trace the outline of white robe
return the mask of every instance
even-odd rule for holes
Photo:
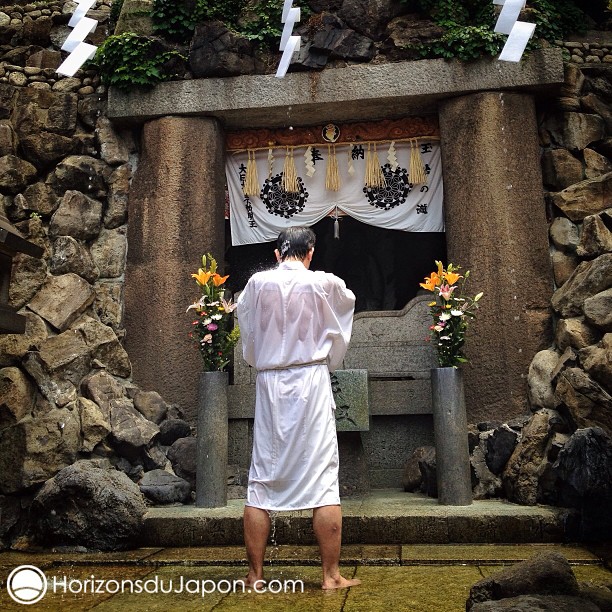
[[[289,261],[279,264],[278,268],[253,275],[238,300],[238,316],[245,360],[257,370],[255,419],[253,449],[246,504],[267,510],[296,510],[339,504],[338,469],[338,452],[333,399],[329,373],[341,365],[350,339],[355,297],[342,280],[331,274],[307,270],[301,262]]]

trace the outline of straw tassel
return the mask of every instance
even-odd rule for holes
[[[259,183],[257,171],[257,167],[255,157],[255,152],[249,149],[247,152],[248,156],[245,181],[243,188],[243,192],[245,196],[259,196]]]
[[[326,170],[326,175],[325,188],[329,191],[338,191],[340,187],[340,180],[335,144],[333,147],[328,144],[328,156]]]
[[[272,147],[271,146],[268,150],[267,160],[268,162],[268,179],[271,179],[273,173],[274,155]]]
[[[410,171],[409,175],[411,183],[415,184],[423,184],[427,182],[427,178],[423,161],[419,149],[417,139],[411,141]]]
[[[381,168],[375,143],[373,146],[373,151],[371,151],[371,144],[368,142],[368,149],[366,155],[366,165],[365,180],[364,182],[366,187],[375,188],[386,187],[386,181]]]
[[[287,193],[296,193],[299,191],[299,187],[297,177],[297,172],[292,148],[287,147],[283,170],[282,184],[283,190]]]

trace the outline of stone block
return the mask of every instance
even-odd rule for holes
[[[336,370],[331,376],[332,388],[336,409],[335,414],[337,431],[367,431],[369,426],[368,379],[368,370]]]

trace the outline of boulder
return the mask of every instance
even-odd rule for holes
[[[39,316],[32,312],[23,309],[19,314],[26,318],[26,326],[24,334],[0,334],[0,367],[19,364],[28,351],[38,349],[41,343],[47,338],[48,334],[46,326],[44,322]]]
[[[99,270],[101,278],[116,278],[122,276],[125,270],[125,265],[127,249],[126,225],[118,228],[110,230],[102,229],[97,239],[92,243],[91,250],[91,254],[94,261]]]
[[[85,280],[73,273],[50,277],[34,298],[29,302],[29,308],[57,329],[64,332],[86,309],[93,302],[95,295],[92,287]]]
[[[111,430],[111,426],[104,414],[95,402],[80,396],[77,400],[81,423],[82,441],[82,451],[91,453],[96,446],[107,437]]]
[[[193,489],[195,489],[196,475],[197,463],[196,465],[197,447],[197,440],[194,436],[189,438],[182,438],[175,441],[169,449],[167,456],[171,463],[175,474],[188,481]]]
[[[427,451],[418,461],[419,469],[421,473],[422,482],[421,483],[421,491],[431,497],[438,497],[437,481],[436,458],[435,447],[427,447]]]
[[[544,185],[552,191],[560,191],[572,185],[581,181],[585,178],[583,170],[582,162],[574,156],[571,152],[564,148],[558,148],[545,151],[542,157],[542,168]]]
[[[34,405],[35,395],[35,388],[22,371],[16,367],[9,367],[0,369],[0,430],[15,424],[23,418],[31,414]]]
[[[42,216],[47,217],[53,213],[57,208],[60,201],[54,193],[50,190],[48,186],[41,182],[37,182],[28,186],[22,194],[25,200],[27,210],[38,213]]]
[[[583,152],[585,163],[585,176],[587,179],[596,177],[612,172],[612,163],[604,156],[591,149],[585,148]],[[612,129],[612,121],[610,126]],[[609,115],[612,119],[612,114]]]
[[[417,49],[422,45],[426,45],[440,38],[444,33],[444,29],[428,19],[423,19],[421,15],[410,14],[399,16],[391,20],[387,25],[383,36],[382,49],[386,57],[391,60],[421,59]]]
[[[0,431],[0,493],[11,494],[27,489],[48,479],[64,467],[74,463],[81,444],[80,435],[81,426],[78,413],[67,408],[52,408],[45,412],[37,414],[35,418],[31,416],[24,417],[19,422]]]
[[[141,415],[133,406],[132,400],[125,398],[111,400],[109,404],[110,412],[110,422],[112,430],[110,439],[119,454],[132,461],[136,459],[143,448],[148,445],[159,432],[159,428],[153,423]]]
[[[98,550],[117,550],[136,546],[144,524],[144,515],[147,508],[144,498],[137,485],[120,471],[103,469],[87,461],[81,461],[67,467],[45,483],[34,499],[31,508],[34,532],[38,540],[46,545],[76,545]]]
[[[575,252],[580,240],[580,231],[577,225],[569,219],[565,217],[556,217],[550,226],[549,233],[551,239],[556,248],[565,252]]]
[[[142,493],[155,504],[163,504],[184,503],[190,500],[191,494],[191,485],[184,479],[161,469],[155,469],[144,474],[138,485]]]
[[[576,252],[579,256],[591,258],[596,257],[604,253],[612,252],[612,213],[612,209],[608,209],[597,215],[590,215],[584,218],[580,240]]]
[[[0,495],[0,515],[2,519],[0,522],[0,549],[8,547],[10,542],[13,529],[18,525],[22,513],[21,500],[17,497]]]
[[[57,194],[62,194],[69,190],[74,190],[93,198],[104,197],[107,191],[106,182],[113,170],[103,161],[86,155],[71,155],[58,164],[46,181]]]
[[[486,462],[487,466],[492,473],[496,475],[500,475],[511,456],[518,442],[519,434],[508,426],[507,424],[503,424],[492,432],[486,439]]]
[[[112,166],[116,166],[120,164],[125,164],[129,158],[129,151],[124,141],[115,131],[109,119],[105,116],[100,116],[96,125],[96,137],[100,151],[101,158],[108,164]]]
[[[602,291],[584,300],[583,309],[586,321],[593,326],[605,332],[612,332],[612,288]]]
[[[147,419],[152,422],[159,425],[165,417],[168,410],[168,406],[159,393],[152,391],[138,391],[133,399],[135,408]]]
[[[591,261],[583,261],[576,269],[566,283],[553,294],[551,301],[553,307],[563,318],[583,315],[583,304],[586,299],[612,286],[612,253],[606,253]]]
[[[90,349],[92,359],[96,359],[100,365],[104,367],[110,374],[125,378],[129,377],[131,373],[131,365],[127,353],[121,344],[112,328],[98,321],[89,317],[84,317],[73,329],[81,334],[85,343]]]
[[[103,206],[101,202],[85,195],[79,191],[67,190],[63,196],[59,206],[51,218],[49,229],[51,236],[71,236],[76,239],[84,241],[91,240],[99,235],[102,224],[102,214]]]
[[[221,21],[209,21],[197,25],[191,42],[189,57],[189,68],[195,78],[236,76],[255,73],[254,43],[246,38],[231,31]]]
[[[517,596],[493,601],[487,601],[475,604],[470,609],[471,612],[561,612],[600,612],[601,608],[587,599],[579,596],[543,595],[521,595]]]
[[[586,148],[589,144],[596,142],[604,138],[605,134],[605,125],[603,119],[596,114],[570,112],[549,116],[545,123],[545,128],[548,132],[554,143],[571,151],[581,151]]]
[[[0,193],[16,194],[25,189],[27,185],[35,180],[37,173],[35,166],[28,162],[14,155],[5,155],[0,158]]]
[[[105,420],[110,421],[110,405],[111,401],[125,398],[125,392],[124,388],[118,381],[105,371],[97,371],[86,376],[81,383],[81,388],[84,396],[96,403],[103,413]]]
[[[558,321],[555,334],[555,343],[559,350],[564,351],[569,347],[578,350],[597,343],[601,337],[600,332],[586,324],[583,318],[567,318]]]
[[[173,418],[169,418],[161,422],[160,427],[160,433],[158,439],[159,443],[168,446],[172,445],[177,440],[181,438],[191,437],[191,427],[187,422],[181,419]]]
[[[538,482],[548,463],[547,455],[551,437],[553,433],[558,416],[556,411],[544,409],[535,413],[523,430],[521,438],[507,463],[502,475],[503,486],[507,499],[512,502],[527,505],[535,505],[537,502]]]
[[[83,243],[76,240],[71,236],[59,236],[53,243],[53,253],[49,264],[50,270],[53,274],[58,275],[71,272],[79,276],[92,283],[98,278],[99,272],[89,252]]]
[[[528,560],[516,564],[482,579],[471,587],[469,597],[466,603],[466,610],[470,611],[479,603],[525,595],[550,595],[557,596],[562,595],[579,596],[579,585],[568,561],[564,556],[556,552],[548,552],[539,554]]]
[[[129,164],[123,164],[114,170],[108,181],[108,196],[107,205],[103,220],[104,226],[108,229],[113,229],[125,224],[127,219],[128,201],[128,196],[131,176],[132,176],[131,168]]]
[[[0,120],[0,157],[7,155],[15,155],[17,146],[17,137],[10,122],[6,120]]]
[[[612,396],[609,394],[580,368],[574,367],[563,370],[558,378],[555,393],[560,411],[567,416],[574,428],[583,428],[595,425],[601,427],[607,431],[612,433]]]
[[[470,461],[473,491],[473,498],[477,500],[500,496],[499,495],[502,489],[502,482],[500,477],[492,473],[488,466],[486,459],[487,455],[487,443],[492,434],[488,432],[482,434],[479,444],[475,447],[470,457]]]
[[[73,146],[73,142],[72,138],[44,130],[35,133],[24,135],[20,138],[20,148],[23,153],[24,159],[31,163],[36,167],[40,169],[45,169],[60,161],[67,155],[72,152]]]
[[[586,216],[599,213],[609,207],[610,201],[610,193],[612,193],[612,172],[594,178],[585,180],[570,186],[559,192],[552,194],[551,199],[552,203],[556,206],[568,217],[573,221],[582,221]]]
[[[13,114],[13,121],[20,140],[44,131],[70,137],[75,131],[77,120],[78,96],[74,93],[53,92],[47,89],[28,88],[19,88],[16,95],[16,101]]]
[[[612,394],[612,333],[607,333],[597,345],[586,347],[579,351],[579,357],[582,366],[591,378],[603,386],[608,392]]]
[[[19,309],[23,307],[34,297],[44,284],[47,278],[47,265],[45,260],[29,256],[23,253],[17,253],[13,259],[11,278],[9,289],[9,304],[14,308]]]
[[[421,484],[422,480],[421,472],[419,466],[419,460],[425,456],[425,455],[431,447],[418,447],[413,452],[411,456],[405,464],[402,477],[402,484],[404,491],[411,492],[418,490]]]
[[[374,45],[372,40],[345,26],[343,22],[332,14],[324,14],[321,19],[321,23],[312,39],[311,49],[316,52],[325,53],[331,58],[337,58],[354,61],[370,61],[374,55]]]
[[[536,353],[530,365],[527,379],[529,391],[529,398],[532,409],[547,408],[555,409],[555,403],[554,390],[552,382],[552,374],[559,360],[559,355],[554,349],[547,349]]]
[[[581,261],[574,253],[568,253],[555,250],[552,254],[552,258],[553,275],[556,287],[561,287],[571,276]]]
[[[171,465],[165,454],[164,450],[157,445],[158,440],[156,439],[153,444],[153,445],[143,449],[140,458],[142,461],[144,470],[148,471],[158,469],[164,470],[171,469]]]
[[[93,306],[93,310],[101,322],[111,327],[117,332],[122,328],[123,304],[123,282],[101,281],[95,283],[94,287],[95,293],[95,298]]]
[[[556,461],[552,467],[552,475],[554,479],[555,503],[559,505],[579,508],[582,514],[580,536],[586,540],[595,541],[605,539],[612,529],[612,437],[601,428],[594,427],[576,430],[560,452]]]
[[[357,32],[375,41],[380,41],[383,37],[387,24],[394,18],[406,11],[401,3],[391,0],[345,0],[337,14],[348,26]]]

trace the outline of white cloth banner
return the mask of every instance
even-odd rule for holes
[[[226,172],[229,195],[232,244],[239,245],[273,241],[284,228],[297,225],[311,226],[324,217],[337,211],[370,225],[391,229],[415,232],[444,232],[442,173],[439,142],[420,140],[418,145],[427,175],[427,184],[412,185],[409,174],[411,149],[409,142],[395,143],[396,169],[392,153],[388,163],[389,144],[377,146],[377,152],[387,185],[379,188],[364,188],[364,178],[366,166],[367,144],[348,144],[335,146],[340,183],[338,192],[325,189],[328,146],[311,146],[306,166],[304,156],[308,147],[295,147],[294,153],[299,185],[299,193],[286,193],[282,187],[282,174],[286,150],[275,146],[271,173],[267,149],[256,151],[255,157],[260,188],[259,196],[245,196],[243,192],[248,160],[247,151],[227,155]]]

